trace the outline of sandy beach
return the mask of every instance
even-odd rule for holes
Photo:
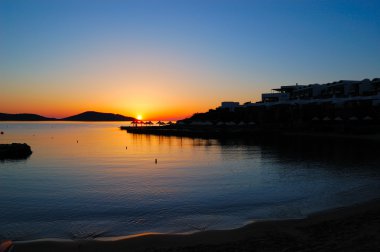
[[[256,222],[237,229],[214,231],[206,231],[186,235],[180,234],[142,234],[128,237],[91,240],[66,240],[48,239],[31,241],[13,242],[7,251],[17,252],[30,251],[42,252],[47,251],[65,252],[70,251],[166,251],[379,251],[380,247],[380,199],[347,207],[330,210],[313,214],[304,219],[268,221]]]

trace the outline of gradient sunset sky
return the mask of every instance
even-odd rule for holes
[[[147,1],[141,0],[87,0],[45,0],[0,0],[0,113],[33,113],[59,118],[90,110],[118,113],[131,116],[143,115],[144,119],[179,119],[219,106],[221,101],[259,101],[261,94],[281,85],[323,83],[344,79],[359,79],[380,77],[380,1],[350,0],[277,0],[248,1],[200,0]]]

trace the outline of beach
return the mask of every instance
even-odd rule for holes
[[[69,251],[184,251],[378,251],[380,247],[380,198],[371,201],[346,207],[329,210],[313,214],[304,219],[270,220],[251,223],[239,229],[206,231],[189,234],[142,234],[128,237],[108,238],[89,240],[56,240],[52,239],[14,242],[8,251],[16,252],[31,251],[45,252],[50,251],[64,252]]]

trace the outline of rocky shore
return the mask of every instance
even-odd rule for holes
[[[25,143],[13,143],[11,144],[0,144],[0,160],[11,159],[24,159],[30,156],[32,153],[31,147]]]

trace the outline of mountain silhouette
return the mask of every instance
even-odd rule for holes
[[[119,121],[132,121],[136,118],[124,116],[119,114],[108,113],[104,113],[92,111],[88,111],[80,114],[75,115],[61,119],[51,118],[46,117],[36,114],[30,114],[26,113],[18,114],[12,114],[0,113],[0,121],[63,121]]]
[[[29,114],[25,113],[19,114],[12,114],[0,113],[0,121],[47,121],[58,120],[54,118],[49,118],[45,117],[35,114]]]
[[[88,111],[83,113],[65,118],[61,119],[67,121],[132,121],[136,119],[132,117],[128,117],[118,114],[108,113],[104,113],[92,111]]]

